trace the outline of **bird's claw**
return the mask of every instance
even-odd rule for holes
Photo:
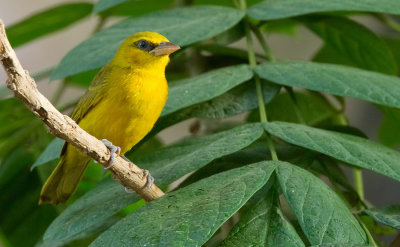
[[[103,144],[110,150],[110,159],[108,163],[109,165],[106,167],[103,168],[108,169],[114,164],[116,156],[115,154],[120,155],[121,149],[120,147],[114,145],[109,141],[106,139],[102,139]]]
[[[144,175],[147,179],[146,187],[149,189],[154,183],[154,177],[152,177],[148,170],[143,170],[144,174]]]
[[[146,187],[149,188],[154,184],[154,176],[153,178],[148,170],[143,170],[144,176],[145,177],[147,178]],[[122,155],[121,157],[127,161],[132,163],[126,156]]]

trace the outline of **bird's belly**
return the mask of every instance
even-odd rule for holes
[[[97,105],[83,118],[79,124],[81,127],[99,139],[106,139],[110,141],[115,145],[121,147],[121,153],[123,154],[128,151],[144,137],[152,128],[157,120],[166,101],[167,95],[167,90],[164,95],[162,94],[157,97],[137,97],[133,99],[121,97],[110,97],[102,101]]]

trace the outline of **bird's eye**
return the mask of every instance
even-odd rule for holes
[[[137,46],[138,48],[143,50],[147,50],[149,46],[149,42],[148,42],[144,40],[140,40],[137,44]]]

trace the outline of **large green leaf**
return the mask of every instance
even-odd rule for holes
[[[93,13],[99,13],[100,15],[108,17],[109,16],[138,16],[142,15],[161,10],[164,10],[170,7],[173,7],[174,0],[162,0],[164,1],[156,0],[114,0],[116,1],[108,0],[99,0],[94,7]]]
[[[33,15],[7,28],[7,35],[11,44],[14,48],[30,41],[66,27],[90,14],[93,5],[89,3],[71,3],[67,4],[61,5]]]
[[[66,55],[54,71],[53,70],[52,79],[60,78],[103,66],[111,60],[123,40],[135,33],[149,30],[163,34],[171,41],[180,45],[184,46],[209,38],[229,29],[240,21],[243,17],[244,13],[235,9],[231,8],[216,6],[197,6],[193,7],[180,8],[152,13],[141,17],[127,19],[107,29],[96,34],[76,47]]]
[[[263,132],[261,125],[257,124],[250,124],[208,136],[195,138],[150,153],[133,161],[142,168],[150,170],[155,179],[155,183],[160,187],[164,187],[186,174],[204,166],[213,160],[228,154],[233,153],[249,145],[261,136]],[[52,242],[65,241],[69,239],[73,239],[76,235],[103,221],[116,213],[127,205],[139,200],[139,197],[135,194],[127,194],[121,186],[111,179],[106,179],[91,191],[78,200],[64,211],[49,227],[44,236],[45,242]]]
[[[294,0],[267,0],[269,1],[264,1],[249,8],[247,13],[252,17],[261,20],[268,20],[284,18],[319,12],[342,11],[350,11],[369,12],[386,13],[400,15],[400,2],[391,0],[382,0],[378,1],[374,0],[360,0],[356,1],[340,0],[304,0],[300,1]]]
[[[185,107],[212,99],[222,94],[241,83],[247,81],[253,76],[253,72],[248,65],[237,65],[215,70],[191,78],[173,82],[170,87],[168,100],[163,110],[162,115],[168,114]]]
[[[55,138],[46,148],[41,154],[38,158],[34,163],[31,168],[31,170],[32,170],[38,166],[44,164],[48,162],[56,159],[59,158],[61,151],[65,141],[61,139],[57,138]]]
[[[258,107],[258,103],[254,81],[250,81],[243,84],[221,95],[201,104],[194,105],[194,106],[187,109],[192,117],[209,118],[224,118],[232,116],[248,111],[252,110]],[[263,90],[264,102],[268,103],[278,94],[281,88],[280,86],[272,83],[267,82],[263,80],[261,85]]]
[[[347,163],[377,172],[400,181],[400,152],[393,150],[382,145],[363,138],[341,133],[319,129],[302,125],[282,122],[273,122],[265,124],[266,130],[273,135],[293,144],[322,153]]]
[[[36,172],[31,172],[27,169],[23,169],[7,183],[3,182],[0,188],[0,197],[2,202],[0,204],[0,227],[12,245],[9,246],[34,246],[36,242],[40,240],[45,230],[50,223],[57,215],[55,208],[48,205],[42,206],[38,206],[37,199],[39,195],[41,183],[38,178]],[[28,158],[26,154],[17,153],[22,157]],[[21,163],[28,162],[30,160],[22,160]],[[14,164],[20,166],[20,164]]]
[[[93,12],[96,13],[100,12],[115,6],[125,2],[131,1],[129,0],[98,0],[98,1],[95,5],[93,9]]]
[[[162,148],[142,157],[138,157],[136,162],[140,167],[144,166],[147,169],[154,170],[153,174],[156,179],[157,177],[160,184],[168,184],[174,181],[184,175],[209,163],[215,159],[235,152],[244,148],[251,144],[261,136],[263,132],[261,124],[247,124],[228,130],[211,135],[184,140],[169,147]]]
[[[122,187],[110,177],[108,177],[99,183],[96,187],[72,204],[57,217],[48,228],[45,233],[43,239],[43,243],[46,245],[54,245],[62,243],[67,243],[83,233],[88,231],[97,225],[102,223],[114,214],[121,210],[122,208],[141,199],[137,194],[126,193]]]
[[[400,72],[400,51],[399,46],[400,48],[400,40],[399,38],[389,37],[383,37],[383,39],[391,51],[396,61],[398,70],[399,70],[398,72]]]
[[[263,162],[259,163],[221,173],[205,179],[177,191],[168,194],[150,203],[126,217],[101,235],[90,246],[160,246],[161,243],[164,246],[200,246],[206,242],[218,229],[231,216],[258,190],[266,183],[276,166],[275,162]]]
[[[385,74],[396,75],[397,69],[396,62],[389,48],[384,41],[367,28],[360,24],[352,20],[340,17],[324,17],[319,19],[311,18],[305,18],[303,19],[306,26],[323,39],[325,43],[333,47],[340,57],[344,57],[353,62],[357,67],[368,70],[385,73]]]
[[[377,221],[381,223],[397,229],[400,229],[400,205],[394,205],[381,209],[373,208],[363,211],[366,213],[376,220]]]
[[[253,246],[263,246],[267,247],[284,246],[306,246],[296,232],[292,225],[285,219],[279,207],[279,199],[278,194],[275,188],[270,188],[266,195],[265,194],[241,216],[240,220],[234,227],[229,234],[229,235],[220,246],[222,247]]]
[[[166,115],[160,118],[151,132],[148,136],[152,136],[163,129],[179,122],[193,117],[208,118],[224,118],[232,116],[257,108],[258,104],[254,81],[248,81],[239,86],[232,89],[227,92],[208,101],[194,105]],[[280,91],[280,86],[262,80],[262,85],[264,100],[265,102],[269,102]]]
[[[332,118],[338,114],[336,111],[324,97],[316,93],[308,92],[294,92],[296,102],[295,104],[288,93],[282,93],[275,97],[271,102],[267,104],[268,119],[271,121],[280,121],[300,123],[301,122],[297,115],[296,116],[295,107],[297,107],[304,121],[309,125],[315,125]],[[286,111],[282,111],[283,108]]]
[[[25,147],[19,146],[18,146],[9,154],[5,157],[1,157],[0,168],[0,187],[3,186],[11,180],[12,181],[15,177],[16,176],[20,176],[21,173],[26,170],[27,165],[32,163],[34,159],[33,155],[25,150]]]
[[[343,54],[339,53],[335,48],[329,45],[325,44],[316,53],[313,58],[312,61],[322,63],[327,63],[343,65],[355,67],[357,67],[347,56],[343,56]]]
[[[193,3],[193,4],[204,5],[215,5],[230,6],[234,7],[234,5],[232,1],[230,0],[217,0],[219,1],[211,0],[194,0]],[[246,0],[247,5],[249,6],[253,5],[262,1],[263,0]]]
[[[343,66],[308,62],[277,62],[273,63],[269,63],[260,65],[255,68],[255,71],[263,78],[279,84],[290,86],[307,88],[307,89],[325,92],[340,96],[353,97],[379,104],[395,107],[400,107],[400,79],[393,76],[389,76],[378,73]]]
[[[334,244],[342,244],[342,246],[347,246],[347,244],[368,244],[367,236],[360,225],[342,200],[322,181],[307,171],[289,163],[280,163],[277,169],[277,175],[282,191],[290,206],[296,215],[299,223],[303,231],[312,245],[331,243]]]

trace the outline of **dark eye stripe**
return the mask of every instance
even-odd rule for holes
[[[154,49],[157,45],[151,42],[144,40],[140,40],[133,43],[132,47],[133,46],[145,51],[150,51]]]

